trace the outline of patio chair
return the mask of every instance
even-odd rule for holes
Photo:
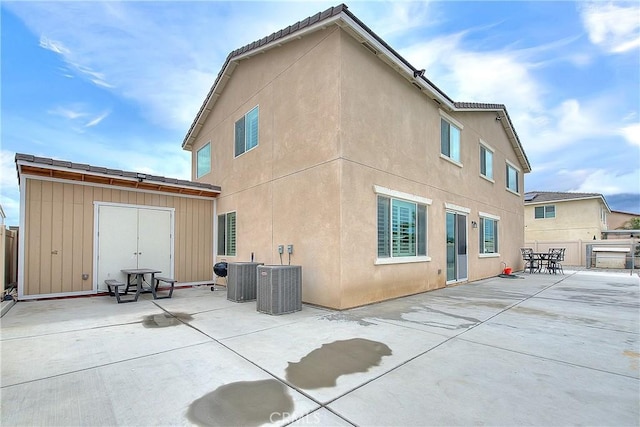
[[[561,262],[564,260],[564,256],[565,248],[551,248],[550,251],[548,260],[547,265],[547,271],[556,275],[559,270],[563,274],[563,270]]]
[[[532,272],[540,270],[540,265],[539,260],[534,257],[533,248],[521,248],[522,257],[524,262],[525,262],[525,266],[524,271],[526,272],[527,269],[529,269],[529,273],[534,273]]]

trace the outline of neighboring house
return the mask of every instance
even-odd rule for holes
[[[303,301],[332,308],[342,309],[498,275],[504,266],[521,267],[520,247],[524,244],[523,175],[531,171],[529,163],[504,105],[454,102],[349,11],[346,6],[340,4],[230,53],[185,137],[182,147],[192,153],[193,180],[222,186],[216,202],[216,234],[215,261],[242,262],[252,259],[267,264],[301,264],[303,272]],[[293,245],[293,254],[287,254],[287,245]]]
[[[607,231],[607,220],[611,210],[602,194],[593,193],[551,192],[534,191],[525,193],[525,238],[527,242],[537,241],[562,242],[571,241],[601,239],[602,232]]]
[[[592,193],[550,192],[533,191],[525,193],[525,245],[539,251],[543,252],[553,247],[561,247],[566,249],[564,264],[569,265],[586,265],[588,256],[588,247],[596,240],[600,242],[608,228],[607,223],[611,211],[605,199],[601,194]]]
[[[119,271],[124,268],[149,267],[158,269],[181,282],[211,281],[212,277],[214,207],[220,188],[212,185],[86,165],[17,153],[16,161],[20,191],[20,223],[18,265],[18,299],[95,294],[106,290],[104,279],[111,278],[125,280],[125,275]]]
[[[609,215],[607,220],[608,224],[609,234],[608,238],[619,237],[630,237],[630,233],[625,233],[624,230],[629,230],[634,229],[635,224],[631,222],[633,219],[640,220],[640,214],[635,214],[627,212],[617,211],[611,211],[610,215]]]

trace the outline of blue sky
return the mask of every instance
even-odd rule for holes
[[[339,2],[150,2],[15,2],[1,2],[1,204],[7,216],[7,225],[18,225],[19,196],[14,157],[19,152],[100,166],[190,179],[190,153],[181,149],[182,140],[229,52]],[[640,6],[639,2],[456,1],[406,2],[347,2],[350,10],[417,68],[426,68],[425,76],[456,101],[505,103],[534,171],[525,176],[525,190],[594,192],[604,194],[612,209],[640,213]]]

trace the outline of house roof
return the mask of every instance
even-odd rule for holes
[[[331,25],[337,25],[362,44],[380,59],[418,87],[424,94],[432,99],[444,109],[450,111],[495,111],[511,142],[523,170],[526,174],[531,171],[531,167],[505,106],[500,104],[465,102],[455,102],[439,88],[424,76],[424,71],[413,66],[404,58],[353,14],[344,3],[308,17],[272,34],[233,51],[228,55],[222,67],[183,140],[182,148],[189,151],[204,123],[238,64],[242,60],[297,39],[307,34],[326,28]]]
[[[531,205],[554,202],[560,202],[591,199],[601,199],[609,213],[611,211],[603,195],[599,193],[587,193],[565,192],[553,192],[535,191],[525,192],[524,201],[525,205]]]
[[[119,170],[106,168],[43,157],[39,157],[28,154],[17,153],[15,157],[16,166],[19,180],[21,175],[30,175],[88,183],[115,186],[148,191],[156,191],[175,194],[206,197],[217,197],[221,191],[220,187],[209,184],[152,175],[144,173]]]

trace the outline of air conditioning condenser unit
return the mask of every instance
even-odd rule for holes
[[[301,303],[302,292],[301,288],[302,282],[302,266],[280,265],[261,265],[257,267],[257,311],[268,314],[277,315],[295,312],[302,310],[302,301]]]
[[[227,290],[227,299],[236,302],[242,302],[256,300],[257,292],[257,267],[263,264],[261,263],[247,262],[240,262],[236,263],[228,263]]]

